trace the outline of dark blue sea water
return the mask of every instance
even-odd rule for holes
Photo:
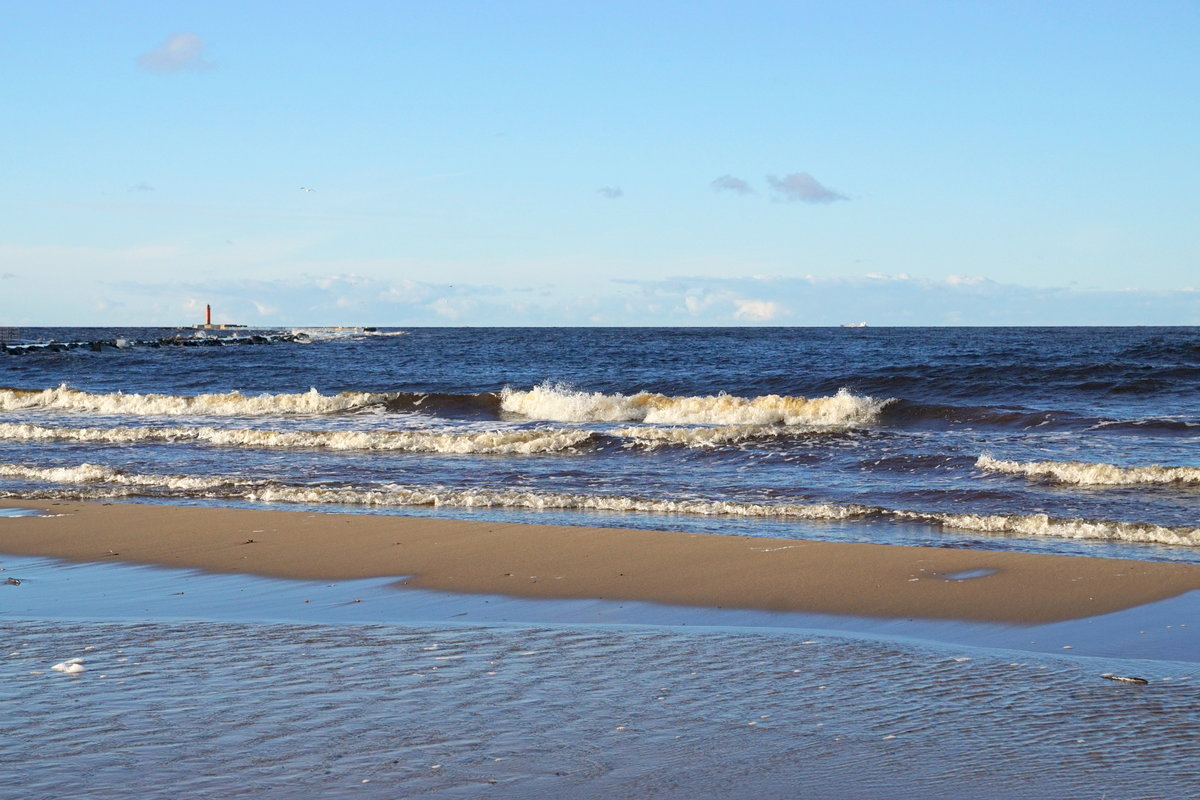
[[[1147,559],[1200,560],[1200,328],[606,329],[415,329],[408,331],[330,331],[202,334],[205,346],[180,346],[175,329],[59,329],[20,329],[0,357],[0,493],[20,497],[93,497],[215,504],[251,504],[376,513],[430,514],[759,535],[1111,555]],[[19,345],[23,343],[87,343],[67,348]]]

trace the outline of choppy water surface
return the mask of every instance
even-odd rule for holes
[[[73,349],[15,346],[0,354],[0,490],[10,496],[100,497],[233,504],[304,505],[372,513],[435,513],[568,523],[684,528],[712,532],[991,547],[1197,561],[1200,540],[1200,329],[416,329],[401,335],[275,334],[252,339],[226,333],[206,346],[172,346],[172,330],[22,330],[27,341],[90,343]]]

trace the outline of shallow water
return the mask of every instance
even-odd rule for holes
[[[339,796],[390,797],[708,797],[951,798],[973,793],[987,798],[1188,798],[1200,763],[1200,626],[1192,626],[1200,593],[1095,619],[1029,627],[683,608],[597,601],[539,601],[398,589],[391,580],[316,583],[111,564],[0,557],[0,575],[20,578],[18,586],[0,585],[0,698],[11,712],[0,717],[0,758],[26,797],[79,790],[108,797],[171,797],[202,792],[225,797]],[[80,674],[60,674],[52,666],[83,658]],[[1145,678],[1147,686],[1112,682],[1104,674]]]
[[[970,792],[996,798],[1188,798],[1200,782],[1195,667],[1174,669],[1173,680],[1137,687],[1099,679],[1085,662],[1060,657],[782,634],[603,628],[247,625],[227,623],[79,623],[26,621],[0,624],[5,640],[3,694],[10,712],[0,719],[0,759],[10,766],[8,781],[30,797],[80,789],[108,797],[165,797],[205,793],[221,797],[319,795],[470,797],[960,797]],[[67,657],[83,657],[85,673],[64,676],[48,668]]]

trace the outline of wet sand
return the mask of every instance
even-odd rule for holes
[[[627,600],[711,608],[736,608],[889,618],[915,618],[1034,624],[1093,617],[1173,597],[1200,588],[1200,565],[969,550],[838,543],[637,530],[534,525],[404,517],[103,503],[4,501],[5,506],[41,510],[53,516],[5,518],[0,525],[0,552],[91,562],[115,561],[294,579],[327,580],[397,577],[399,585],[439,591],[534,598]]]

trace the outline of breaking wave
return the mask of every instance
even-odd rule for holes
[[[1145,466],[1123,467],[1100,463],[1043,461],[1039,462],[1022,462],[995,459],[985,454],[977,459],[975,466],[986,471],[1048,480],[1060,483],[1087,486],[1098,485],[1139,485],[1200,484],[1200,467]]]
[[[590,423],[629,422],[669,425],[752,426],[850,426],[871,424],[891,401],[853,395],[845,389],[832,396],[813,398],[773,395],[748,398],[725,394],[676,397],[646,392],[630,395],[579,392],[562,386],[545,384],[525,391],[507,387],[500,392],[463,394],[395,392],[345,392],[327,395],[311,388],[308,392],[252,395],[238,392],[192,395],[94,393],[63,386],[50,389],[0,388],[0,411],[47,410],[133,416],[253,416],[338,414],[371,408],[389,412],[414,413],[455,418],[496,419],[503,413],[535,420]]]
[[[948,528],[996,534],[1007,534],[1036,537],[1047,536],[1070,539],[1200,547],[1200,528],[1170,527],[1149,523],[1050,517],[1044,514],[998,514],[988,515],[890,511],[890,515],[897,519],[938,524]]]
[[[122,415],[165,416],[267,416],[283,414],[325,414],[348,411],[385,403],[394,396],[384,393],[345,392],[334,395],[323,395],[315,389],[303,393],[247,395],[239,392],[190,396],[151,394],[92,393],[63,386],[46,390],[0,389],[0,411],[48,409]]]
[[[153,475],[131,473],[97,464],[84,463],[73,467],[43,468],[12,464],[0,465],[0,477],[68,484],[89,484],[102,483],[120,486],[164,489],[191,492],[210,492],[221,489],[239,489],[249,486],[253,483],[220,477]]]
[[[218,446],[272,449],[324,449],[340,451],[392,451],[422,453],[524,455],[574,452],[601,443],[607,436],[622,441],[625,446],[652,450],[664,447],[712,448],[808,434],[826,435],[846,429],[767,426],[682,427],[628,426],[601,432],[576,428],[536,428],[461,432],[457,433],[437,430],[381,431],[308,430],[296,431],[202,427],[53,427],[24,423],[0,423],[0,440],[29,442],[40,441],[59,441],[102,444],[157,444],[192,443]]]
[[[645,392],[630,395],[581,392],[561,385],[544,384],[525,391],[506,387],[500,394],[501,410],[531,419],[565,422],[639,422],[665,424],[747,425],[798,424],[841,425],[870,424],[889,401],[854,395],[843,389],[833,396],[816,398],[773,395],[745,398],[726,394],[676,397]]]
[[[288,485],[269,481],[246,481],[222,477],[136,474],[88,463],[73,467],[45,468],[0,464],[0,476],[51,483],[105,485],[103,489],[74,493],[81,498],[124,497],[139,493],[147,496],[200,497],[268,503],[381,507],[430,507],[544,510],[570,510],[838,521],[877,519],[920,523],[979,533],[1200,547],[1200,528],[1168,527],[1149,523],[1050,517],[1044,514],[979,514],[912,511],[853,504],[780,504],[698,499],[675,500],[618,496],[391,485],[375,488]]]
[[[795,427],[775,425],[733,425],[717,427],[684,427],[628,426],[609,430],[609,435],[627,440],[626,445],[652,450],[664,447],[711,448],[748,443],[759,443],[791,436],[812,435],[827,435],[846,432],[846,428],[836,429],[825,427]]]
[[[499,454],[510,455],[565,452],[578,448],[594,438],[595,434],[589,431],[564,429],[535,429],[454,433],[435,431],[287,431],[201,427],[182,427],[54,428],[28,424],[0,423],[0,439],[24,441],[73,441],[87,443],[160,443],[193,442],[212,445],[265,448],[397,451],[456,454]]]

